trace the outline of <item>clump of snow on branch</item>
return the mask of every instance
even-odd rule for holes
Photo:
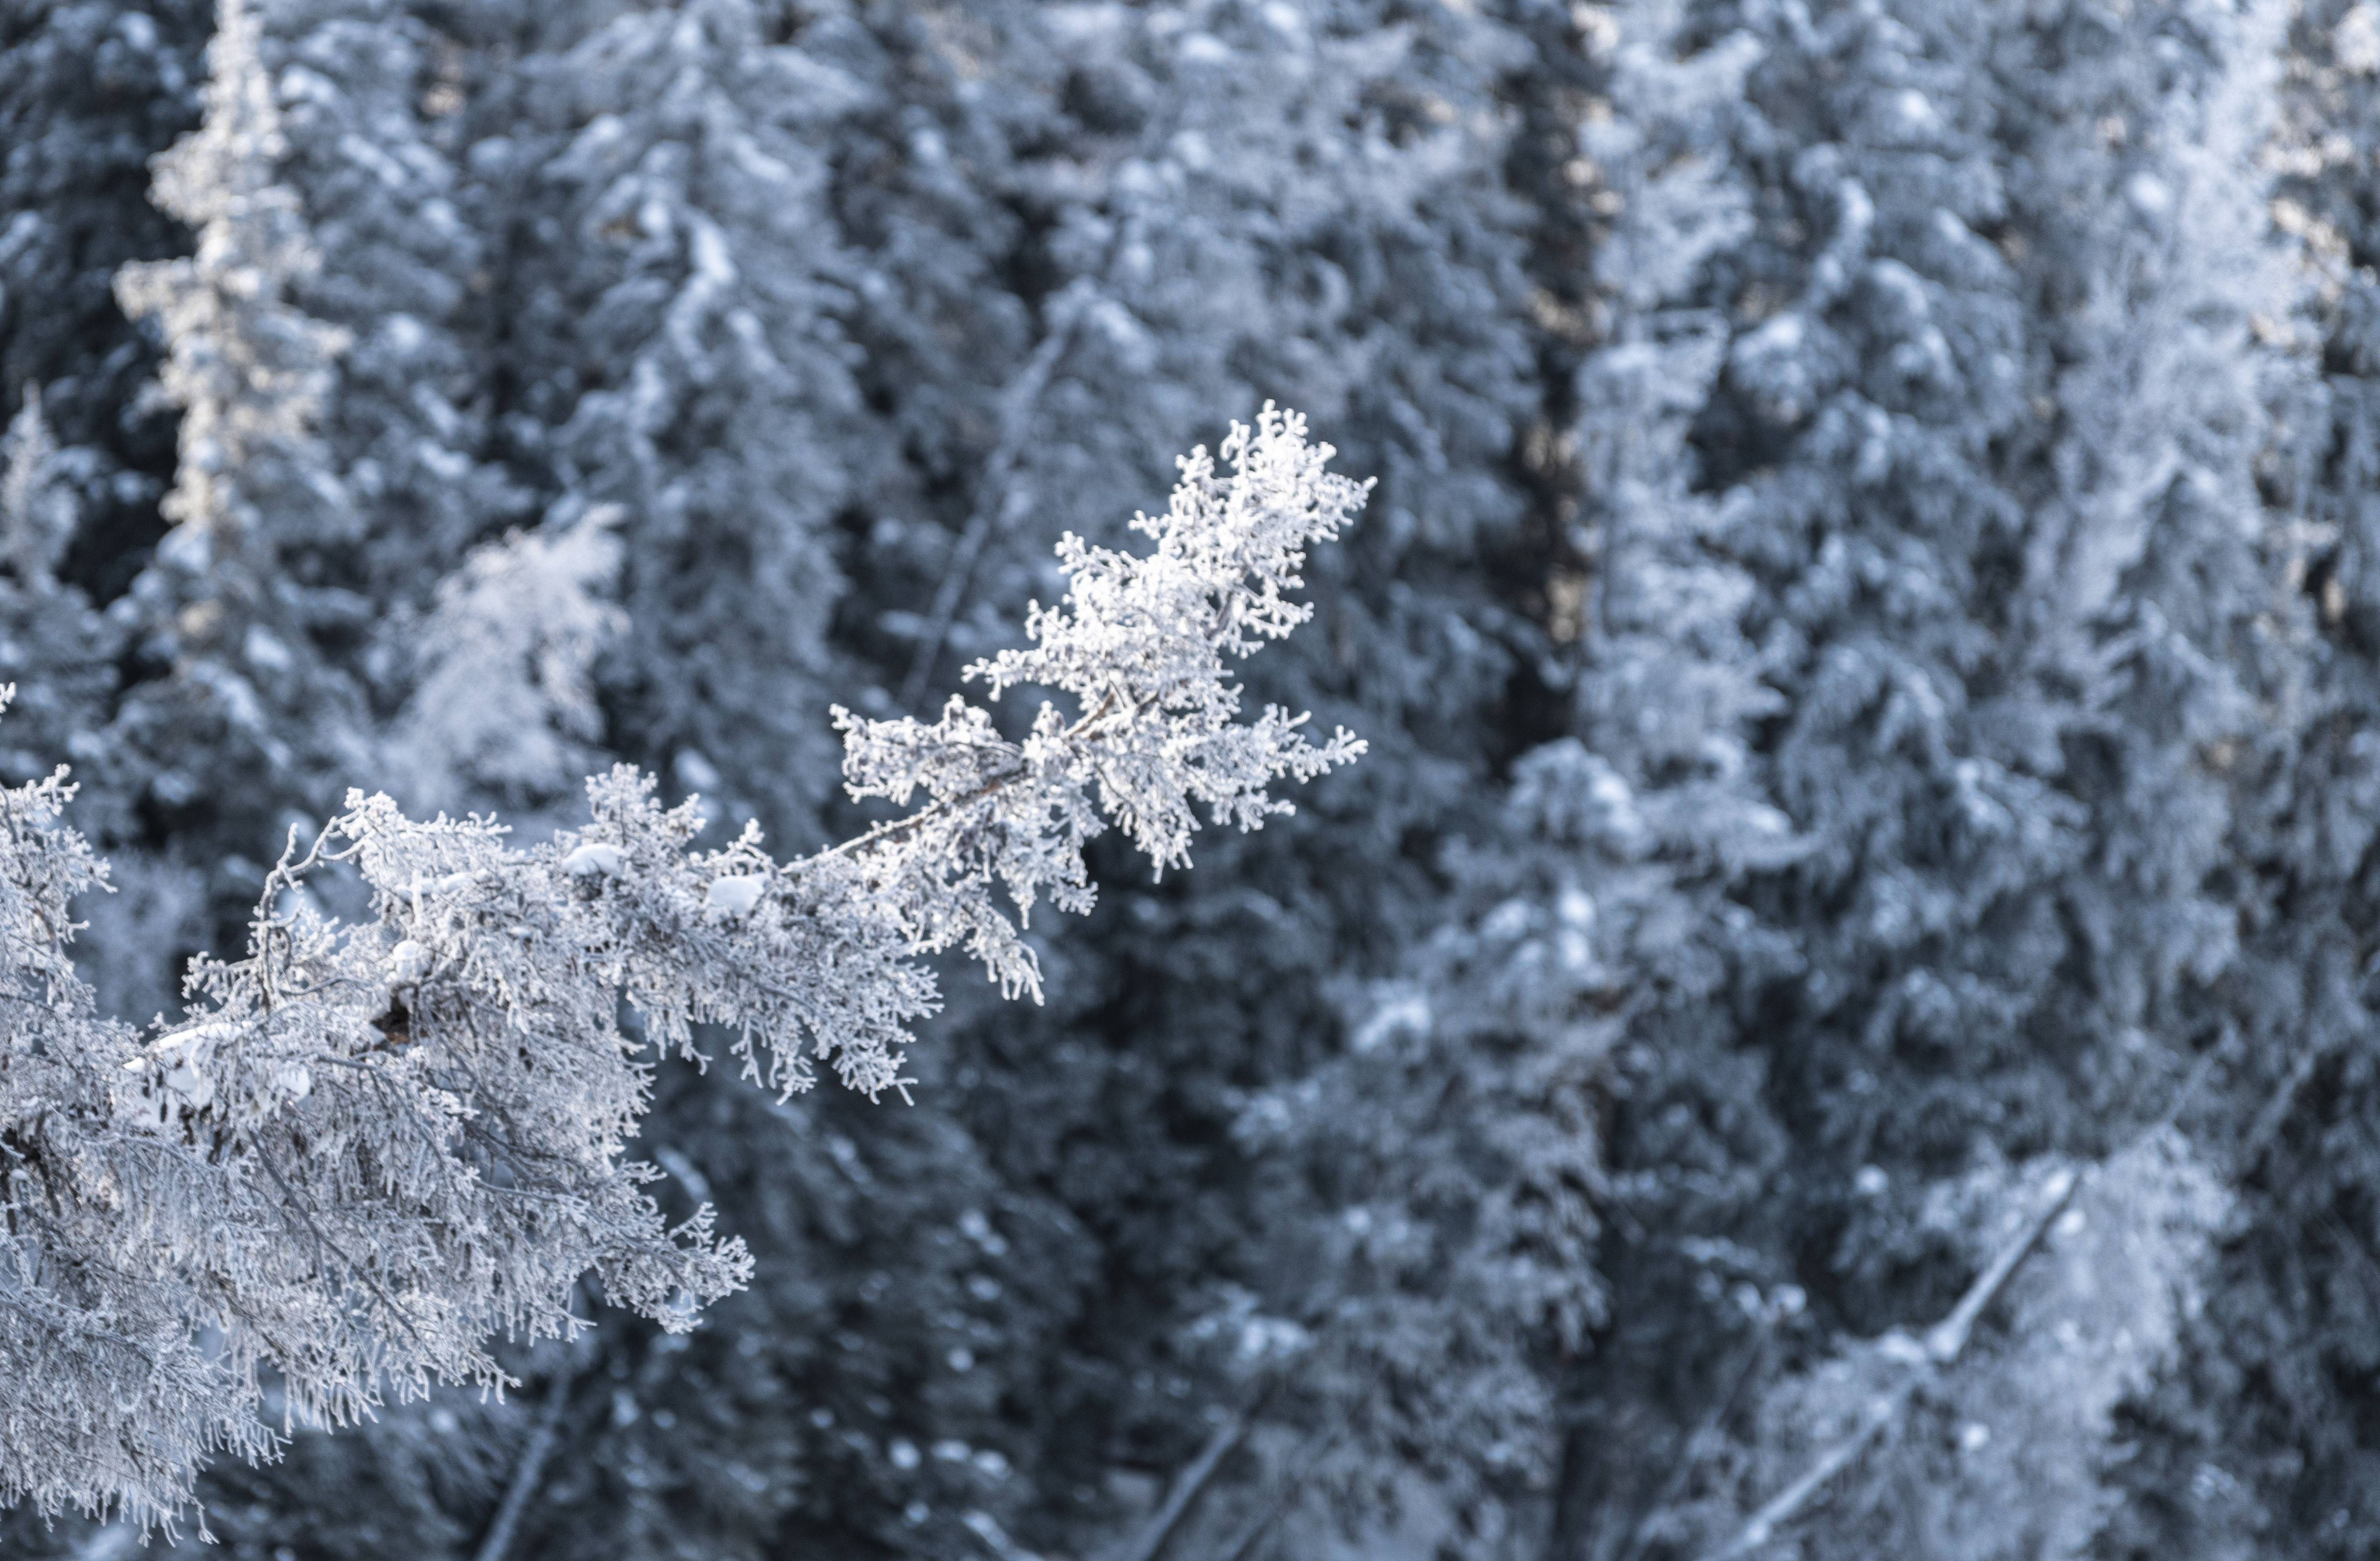
[[[506,1385],[490,1341],[571,1335],[573,1287],[591,1271],[603,1297],[679,1331],[751,1273],[743,1243],[716,1237],[709,1206],[673,1227],[643,1188],[661,1173],[624,1157],[647,1107],[654,1055],[697,1056],[698,1027],[717,1027],[747,1078],[783,1095],[812,1087],[821,1067],[871,1098],[902,1091],[906,1026],[938,1005],[921,954],[965,941],[1011,991],[1036,987],[1034,961],[990,893],[1088,906],[1080,847],[1111,816],[1161,867],[1185,861],[1197,802],[1245,828],[1287,807],[1265,790],[1279,775],[1311,776],[1361,751],[1345,731],[1317,747],[1277,708],[1243,724],[1226,663],[1291,631],[1309,611],[1287,600],[1307,543],[1332,536],[1364,498],[1291,415],[1271,410],[1223,445],[1230,479],[1195,452],[1147,558],[1066,543],[1067,604],[1032,614],[1037,645],[975,667],[996,693],[1029,682],[1062,690],[1082,706],[1071,722],[1048,706],[1021,743],[958,700],[937,724],[843,722],[855,792],[931,802],[843,848],[780,864],[751,825],[720,850],[690,849],[704,823],[697,799],[664,809],[650,780],[625,765],[588,782],[588,823],[524,848],[488,818],[410,820],[390,798],[354,791],[306,851],[293,842],[265,882],[244,959],[193,961],[183,1020],[142,1031],[101,1015],[67,956],[70,900],[103,884],[105,868],[61,818],[66,772],[0,793],[0,1370],[21,1386],[0,1419],[0,1498],[172,1522],[207,1454],[269,1455],[263,1384],[276,1382],[285,1424],[343,1424],[441,1382]],[[362,877],[370,913],[353,926],[324,917],[303,886],[334,865]]]
[[[1305,546],[1333,537],[1364,502],[1368,487],[1326,470],[1333,447],[1306,443],[1305,419],[1268,404],[1253,427],[1234,422],[1220,449],[1227,477],[1202,445],[1179,461],[1182,477],[1165,514],[1133,521],[1158,544],[1146,557],[1094,546],[1068,532],[1058,548],[1071,587],[1061,604],[1028,611],[1029,647],[1006,650],[966,669],[996,699],[1012,688],[1048,687],[1074,699],[1073,718],[1045,701],[1024,739],[1003,738],[986,710],[954,694],[936,722],[864,720],[837,706],[850,793],[905,805],[922,788],[930,804],[849,846],[871,891],[885,897],[920,950],[964,945],[1011,994],[1039,992],[1038,960],[1021,937],[1021,921],[1042,896],[1064,910],[1087,911],[1095,895],[1080,853],[1111,817],[1159,869],[1186,864],[1201,803],[1215,820],[1251,829],[1293,807],[1266,789],[1284,774],[1304,781],[1359,756],[1365,745],[1342,728],[1317,746],[1299,729],[1306,718],[1269,705],[1253,722],[1240,722],[1241,687],[1230,680],[1230,664],[1305,623],[1312,609],[1283,594],[1299,587]],[[1014,922],[999,905],[995,886],[1018,909]]]

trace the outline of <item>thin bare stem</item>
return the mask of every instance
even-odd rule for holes
[[[1218,1427],[1199,1454],[1175,1481],[1163,1504],[1126,1547],[1115,1555],[1111,1561],[1154,1561],[1191,1510],[1229,1456],[1244,1443],[1252,1423],[1248,1413],[1232,1413]]]
[[[486,1535],[474,1561],[502,1561],[558,1438],[560,1426],[577,1373],[565,1366],[549,1387],[535,1427]]]
[[[903,709],[917,711],[996,520],[1003,518],[1011,494],[1010,482],[1030,434],[1035,412],[1096,288],[1080,277],[1050,302],[1050,328],[1002,396],[1002,436],[987,463],[976,504],[946,565],[899,696]]]
[[[1706,1561],[1736,1561],[1768,1543],[1779,1526],[1791,1520],[1888,1428],[1919,1382],[1954,1362],[1971,1338],[1973,1323],[1996,1300],[2059,1213],[2070,1204],[2082,1179],[2075,1169],[2062,1168],[2052,1177],[2047,1199],[2017,1236],[2004,1246],[1942,1321],[1925,1334],[1923,1353],[1894,1384],[1872,1396],[1853,1432],[1828,1449],[1812,1466],[1761,1507],[1726,1544],[1706,1556]]]

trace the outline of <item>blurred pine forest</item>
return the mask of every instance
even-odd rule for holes
[[[797,851],[855,828],[827,711],[926,712],[1055,590],[1062,532],[1111,543],[1171,485],[1172,456],[1277,399],[1378,484],[1358,528],[1311,561],[1312,628],[1248,669],[1248,693],[1360,731],[1371,752],[1257,835],[1211,833],[1193,872],[1159,880],[1109,850],[1095,915],[1035,925],[1050,1000],[1014,1006],[956,971],[907,1107],[825,1091],[778,1107],[721,1069],[663,1068],[642,1141],[674,1214],[710,1199],[759,1272],[686,1338],[607,1312],[589,1339],[517,1357],[518,1395],[444,1396],[206,1477],[207,1525],[237,1559],[1191,1561],[2380,1557],[2380,8],[2367,0],[148,0],[0,1],[0,781],[70,764],[120,892],[84,903],[91,980],[126,1018],[176,1011],[182,959],[237,944],[290,819],[322,817],[352,785],[538,831],[575,817],[581,775],[623,758]],[[126,1557],[131,1534],[12,1514],[11,1555]]]

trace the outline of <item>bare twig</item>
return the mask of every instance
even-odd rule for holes
[[[2051,1176],[2047,1203],[2017,1239],[2005,1246],[1958,1302],[1951,1312],[1926,1334],[1925,1343],[1927,1355],[1937,1366],[1951,1363],[1964,1349],[1973,1325],[1985,1309],[1997,1299],[2017,1269],[2036,1246],[2050,1223],[2070,1201],[2082,1178],[2072,1168],[2061,1168]]]
[[[945,567],[898,700],[902,709],[917,711],[951,628],[969,587],[977,563],[996,522],[1007,522],[1013,473],[1023,454],[1039,402],[1096,289],[1087,278],[1077,278],[1050,302],[1049,330],[1002,396],[1001,437],[986,465],[975,506]]]
[[[1263,1540],[1293,1506],[1313,1472],[1344,1437],[1348,1423],[1344,1420],[1327,1436],[1317,1440],[1298,1461],[1298,1465],[1278,1486],[1261,1511],[1221,1554],[1221,1561],[1248,1561]]]
[[[2289,1072],[2257,1116],[2242,1143],[2236,1162],[2235,1179],[2243,1180],[2252,1174],[2293,1112],[2298,1097],[2328,1051],[2325,1047],[2312,1047],[2300,1054]]]
[[[1723,1550],[1714,1553],[1708,1561],[1733,1561],[1766,1543],[1779,1525],[1788,1520],[1868,1446],[1894,1420],[1914,1380],[1871,1397],[1855,1432],[1828,1449],[1812,1467],[1761,1508]]]
[[[289,825],[284,851],[265,879],[250,931],[258,954],[256,964],[267,1010],[278,1006],[282,998],[275,983],[269,941],[276,932],[288,943],[288,924],[274,915],[274,902],[280,893],[302,889],[305,875],[323,858],[323,848],[332,832],[327,824],[318,832],[312,846],[301,860],[295,855],[302,825],[294,823]]]
[[[1236,1450],[1245,1439],[1251,1425],[1250,1413],[1232,1413],[1218,1428],[1195,1460],[1178,1476],[1159,1510],[1123,1550],[1114,1553],[1109,1561],[1154,1561],[1231,1453]]]
[[[567,1362],[548,1388],[536,1425],[474,1561],[503,1561],[524,1511],[540,1481],[543,1466],[552,1452],[576,1375]]]
[[[1921,1357],[1900,1384],[1872,1400],[1858,1427],[1754,1515],[1722,1549],[1710,1553],[1705,1561],[1735,1561],[1767,1542],[1779,1525],[1790,1519],[1888,1426],[1909,1394],[1925,1376],[1950,1365],[1963,1352],[1975,1323],[1997,1299],[2081,1188],[2083,1174],[2069,1167],[2055,1173],[2044,1208],[1998,1252],[1948,1315],[1925,1334]],[[2170,1127],[2237,1045],[2237,1034],[2227,1034],[2222,1043],[2199,1057],[2163,1112],[2143,1130],[2142,1137]],[[2259,1153],[2313,1067],[2314,1054],[2305,1055],[2261,1112],[2250,1140]]]
[[[1637,1561],[1654,1537],[1658,1520],[1673,1505],[1693,1470],[1701,1450],[1712,1441],[1722,1422],[1741,1400],[1766,1357],[1774,1335],[1777,1317],[1773,1310],[1764,1313],[1756,1335],[1746,1349],[1728,1392],[1716,1400],[1683,1445],[1679,1457],[1657,1497],[1633,1529],[1619,1561]]]
[[[1925,1333],[1921,1353],[1898,1383],[1872,1396],[1853,1432],[1829,1448],[1805,1471],[1767,1502],[1721,1548],[1709,1554],[1705,1561],[1737,1561],[1767,1543],[1779,1527],[1794,1517],[1893,1421],[1918,1382],[1952,1363],[1963,1350],[1981,1314],[1996,1300],[2058,1215],[2070,1204],[2082,1179],[2072,1168],[2062,1168],[2051,1177],[2049,1198],[2018,1235],[2005,1245],[1963,1295],[1949,1315]]]

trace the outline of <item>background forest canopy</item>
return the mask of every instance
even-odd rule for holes
[[[261,946],[201,994],[348,957],[270,926],[419,924],[430,892],[506,898],[530,975],[546,929],[637,948],[641,1041],[726,1053],[759,1009],[850,1027],[863,1086],[931,994],[913,952],[966,945],[1040,1006],[952,969],[899,1071],[916,1104],[748,1087],[733,1067],[622,1065],[588,1088],[586,1185],[629,1212],[558,1339],[555,1310],[489,1292],[454,1348],[372,1353],[373,1253],[324,1315],[346,1354],[273,1367],[195,1484],[205,1528],[237,1557],[1434,1559],[2342,1557],[2380,1555],[2380,9],[2366,0],[1195,0],[1158,5],[893,0],[6,0],[0,40],[0,668],[11,974],[128,1020],[182,1013],[189,957]],[[1032,699],[923,729],[981,659],[1079,691],[1032,611],[1135,542],[1123,524],[1269,400],[1298,409],[1369,494],[1361,519],[1303,561],[1309,624],[1207,685],[1363,735],[1368,752],[1220,736],[1227,819],[1277,774],[1314,779],[1259,835],[1208,828],[1192,872],[1161,874],[1059,806],[972,866],[1072,904],[1071,849],[1106,887],[1088,918],[930,921],[951,880],[795,864],[889,815],[846,792],[839,740],[917,764],[1026,750]],[[29,1468],[91,1338],[44,1332],[38,1156],[72,1057],[3,1018],[0,1295],[0,1543],[27,1556],[130,1555],[137,1527],[43,1512],[156,1454],[132,1435],[82,1470]],[[112,867],[69,953],[20,932],[86,871],[41,783],[65,762],[79,788],[62,816]],[[847,929],[847,987],[766,989],[808,918]],[[1270,444],[1272,518],[1357,502]],[[334,817],[359,854],[292,885],[271,864]],[[388,1364],[517,1391],[333,1394]],[[199,1310],[162,1320],[188,1348],[140,1391],[211,1380]],[[421,816],[502,813],[511,844],[341,801],[357,786]],[[188,1045],[140,1085],[170,1113],[201,1086]],[[212,1227],[187,1232],[191,1293],[233,1273]],[[275,1062],[259,1111],[336,1096]],[[380,993],[449,957],[409,938],[387,951]],[[325,1284],[322,1232],[270,1260]],[[1172,836],[1127,810],[1125,836],[1170,861]],[[848,920],[893,882],[908,921]],[[394,1055],[415,1018],[395,1001],[372,1021]],[[567,1016],[610,1036],[611,987]]]

